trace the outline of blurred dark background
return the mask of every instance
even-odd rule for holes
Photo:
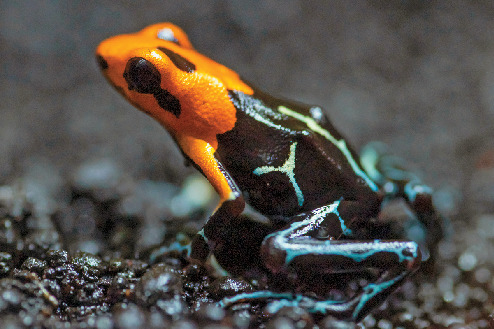
[[[239,72],[245,78],[273,94],[323,106],[336,126],[359,149],[370,140],[381,140],[388,144],[393,152],[409,161],[433,187],[458,191],[469,177],[469,168],[477,166],[494,150],[494,3],[490,1],[304,1],[168,1],[45,1],[0,1],[0,184],[21,175],[33,163],[46,163],[61,173],[70,175],[79,163],[92,159],[111,158],[132,175],[176,182],[190,169],[184,168],[182,157],[167,134],[156,122],[134,109],[110,87],[99,72],[94,57],[94,50],[100,41],[110,36],[136,31],[152,23],[169,21],[183,27],[197,50]]]

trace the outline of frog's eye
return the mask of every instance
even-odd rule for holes
[[[127,63],[123,76],[128,85],[128,89],[137,91],[138,93],[147,94],[152,94],[156,100],[160,108],[173,114],[178,118],[181,112],[181,106],[179,100],[169,92],[161,88],[161,76],[157,68],[149,61],[141,57],[132,57]]]
[[[129,90],[134,90],[140,93],[149,94],[153,94],[160,90],[161,76],[159,72],[153,64],[145,59],[140,57],[135,57],[130,59],[127,63],[123,76],[126,81],[128,85]]]
[[[157,28],[153,25],[151,30],[155,38],[169,42],[171,42],[185,49],[193,49],[193,48],[187,36],[181,29],[174,25],[169,23],[164,23],[162,24],[158,24]]]
[[[157,32],[157,38],[167,41],[173,42],[179,45],[180,45],[179,40],[176,38],[174,33],[172,29],[168,28],[163,28]]]

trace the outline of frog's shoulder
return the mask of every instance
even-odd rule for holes
[[[335,129],[332,125],[325,111],[321,106],[308,104],[272,95],[257,88],[247,81],[243,79],[253,90],[253,94],[248,94],[235,90],[229,90],[230,99],[237,111],[238,121],[245,115],[270,126],[276,123],[279,129],[279,124],[285,128],[292,128],[296,130],[301,123],[305,130],[309,125],[315,125],[336,133],[339,136]]]

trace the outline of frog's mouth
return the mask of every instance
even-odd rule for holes
[[[96,56],[96,60],[98,64],[98,65],[103,72],[109,67],[108,63],[104,57],[98,54]]]
[[[131,101],[126,94],[123,88],[120,86],[114,83],[108,74],[108,70],[109,66],[108,62],[102,55],[98,54],[96,56],[96,61],[101,71],[108,82],[123,96],[130,101]]]

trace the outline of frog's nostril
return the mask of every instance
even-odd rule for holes
[[[96,55],[96,59],[99,66],[101,70],[106,70],[108,67],[108,62],[100,55]]]

